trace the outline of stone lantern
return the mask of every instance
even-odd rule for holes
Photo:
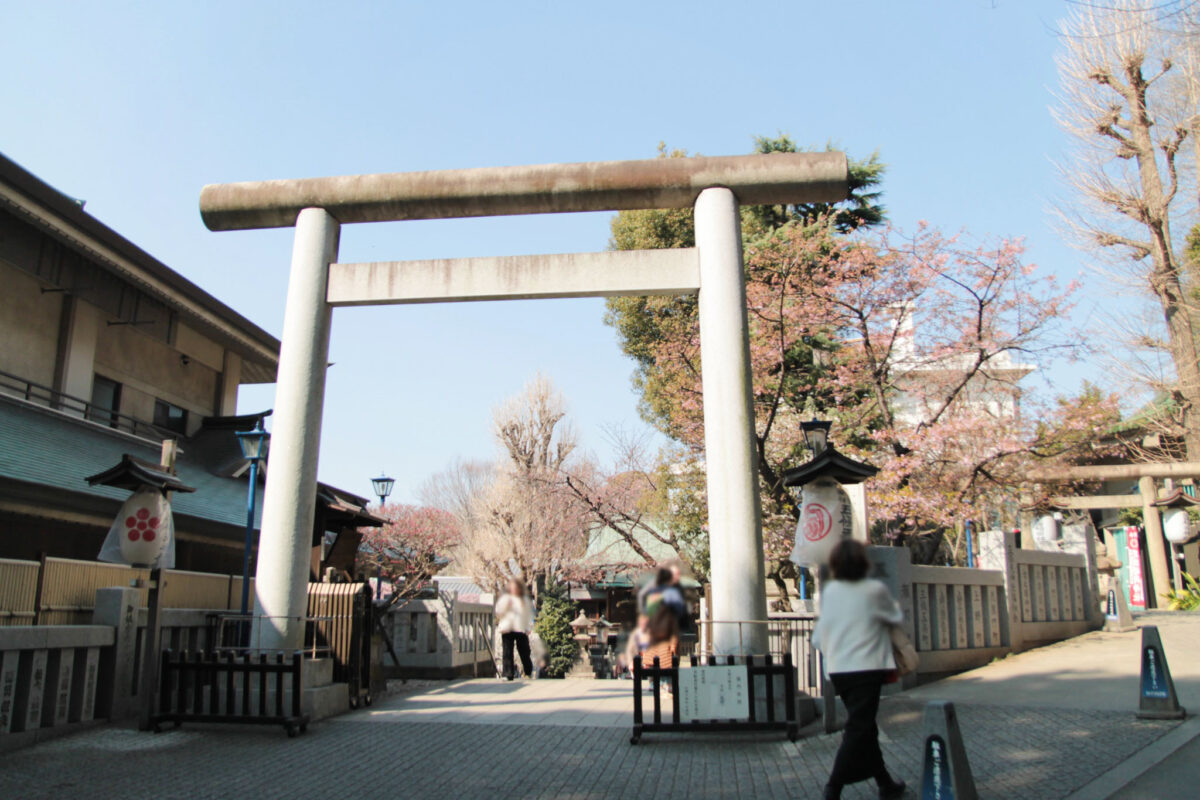
[[[1183,591],[1182,574],[1185,570],[1184,546],[1196,541],[1197,537],[1193,531],[1188,509],[1200,505],[1200,500],[1186,493],[1182,487],[1176,487],[1159,498],[1153,505],[1162,509],[1162,525],[1164,537],[1169,544],[1176,562],[1173,583],[1176,591]]]
[[[572,669],[566,677],[593,677],[591,669],[588,649],[591,641],[591,635],[588,631],[594,625],[581,610],[578,616],[569,624],[575,632],[573,637],[577,643],[579,649],[576,658],[576,663]]]

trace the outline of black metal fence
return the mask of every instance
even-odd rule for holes
[[[158,709],[151,719],[155,732],[165,723],[202,722],[283,725],[290,738],[307,729],[308,717],[301,712],[303,655],[297,651],[288,658],[283,654],[240,654],[230,651],[209,653],[164,650],[160,667]]]
[[[794,741],[799,737],[795,672],[790,653],[785,653],[781,662],[770,656],[690,656],[689,668],[702,668],[706,666],[742,666],[746,669],[747,715],[746,719],[692,719],[684,721],[681,714],[680,656],[672,656],[670,666],[663,666],[656,656],[650,666],[643,665],[641,656],[635,656],[633,667],[634,712],[631,744],[638,744],[643,734],[649,732],[678,732],[765,731],[778,730],[785,731],[789,740]],[[647,680],[650,685],[652,709],[651,721],[645,721],[643,685]],[[777,709],[776,681],[783,682],[783,715]],[[670,720],[664,718],[663,691],[668,694]],[[765,707],[760,709],[757,694],[761,687]]]
[[[766,628],[767,638],[767,652],[778,662],[789,656],[796,671],[796,685],[798,690],[816,698],[822,694],[822,679],[819,653],[812,645],[811,640],[816,621],[816,616],[801,614],[776,616],[767,620],[751,621],[726,621],[702,620],[697,623],[700,633],[694,652],[707,657],[713,655],[713,633],[721,626],[737,626],[739,643],[749,643],[753,630]],[[744,649],[744,645],[739,644],[739,649]]]

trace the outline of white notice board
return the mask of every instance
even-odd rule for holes
[[[747,683],[747,670],[744,665],[736,666],[699,666],[678,670],[678,686],[680,709],[680,721],[687,722],[698,720],[730,720],[745,721],[749,719],[749,699]]]

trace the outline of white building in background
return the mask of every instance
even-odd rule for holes
[[[947,385],[974,369],[976,356],[970,352],[933,358],[919,357],[915,343],[916,332],[912,312],[902,308],[898,314],[896,337],[892,349],[894,382],[900,391],[893,400],[893,411],[899,423],[915,426],[927,420],[940,406],[940,393],[927,394],[925,388],[930,384]],[[991,356],[960,394],[956,402],[981,411],[995,418],[1016,418],[1020,412],[1021,380],[1036,370],[1036,365],[1017,361],[1006,351]]]

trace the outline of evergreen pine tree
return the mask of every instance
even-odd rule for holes
[[[573,605],[570,600],[568,587],[564,584],[555,582],[546,586],[540,596],[541,605],[535,625],[535,631],[545,646],[548,661],[547,674],[553,678],[561,678],[569,671],[574,663],[577,647],[570,624],[573,618]]]

